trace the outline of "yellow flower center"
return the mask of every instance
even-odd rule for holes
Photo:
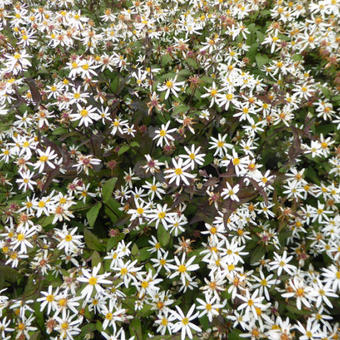
[[[89,116],[88,115],[88,111],[85,109],[84,109],[80,111],[80,115],[83,117]]]
[[[140,207],[137,209],[137,213],[140,215],[144,213],[144,209]]]
[[[17,236],[17,240],[19,241],[23,241],[25,239],[25,235],[21,233],[20,232]]]
[[[166,216],[165,212],[161,212],[158,214],[158,218],[161,219],[162,219]]]
[[[97,278],[94,277],[90,277],[89,281],[87,282],[91,285],[95,285],[97,282]]]
[[[47,301],[50,302],[54,301],[54,295],[47,295],[46,298]]]
[[[61,328],[64,330],[67,330],[69,327],[69,323],[66,321],[61,324]]]
[[[39,160],[41,161],[39,162],[46,162],[48,160],[48,156],[44,155],[45,156],[40,156]]]
[[[169,81],[166,82],[166,87],[170,88],[169,89],[173,87],[173,82],[169,80]]]
[[[150,284],[146,281],[143,281],[141,284],[142,288],[146,289],[149,285]]]
[[[72,235],[69,234],[65,236],[65,241],[70,242],[72,239]]]
[[[180,264],[182,265],[179,265],[178,270],[181,274],[182,273],[186,272],[186,266],[184,264]]]
[[[186,317],[182,319],[182,324],[187,325],[189,323],[189,319]]]

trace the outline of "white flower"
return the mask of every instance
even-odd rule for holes
[[[282,256],[281,256],[274,252],[274,254],[275,260],[269,263],[270,267],[270,270],[274,270],[277,269],[277,273],[279,277],[280,276],[282,272],[282,270],[285,270],[288,274],[293,275],[296,270],[296,267],[292,265],[288,264],[290,260],[294,257],[292,256],[287,257],[287,253],[288,252],[284,251]]]
[[[56,230],[56,235],[58,240],[60,240],[60,241],[57,247],[59,249],[65,249],[65,253],[68,254],[78,251],[83,245],[82,241],[80,240],[84,237],[81,235],[75,235],[76,231],[77,231],[77,227],[74,228],[70,230],[68,230],[66,224],[64,224],[62,230]]]
[[[239,184],[237,184],[233,187],[227,182],[226,181],[227,188],[224,188],[221,195],[224,199],[230,198],[230,199],[238,202],[239,200],[237,194],[239,190]]]
[[[169,97],[170,91],[176,97],[179,95],[176,93],[180,91],[182,86],[184,86],[185,82],[184,81],[176,82],[177,78],[177,74],[174,79],[168,80],[162,85],[159,84],[158,87],[158,91],[166,91],[165,95],[165,99],[167,99]]]
[[[86,269],[82,269],[83,276],[76,279],[80,282],[87,283],[86,287],[82,290],[81,295],[84,298],[88,301],[89,301],[93,291],[95,289],[97,293],[101,293],[105,290],[99,285],[102,284],[111,284],[112,282],[108,280],[104,279],[109,276],[110,276],[110,273],[106,273],[101,275],[97,275],[101,267],[101,263],[97,263],[99,264],[93,268],[92,273]]]
[[[191,329],[192,329],[197,332],[201,332],[202,331],[200,327],[199,327],[193,323],[191,321],[197,318],[199,314],[199,312],[193,314],[195,309],[195,305],[193,304],[187,314],[186,316],[178,305],[177,307],[176,305],[177,312],[175,311],[171,311],[171,316],[170,320],[171,322],[175,322],[172,326],[172,332],[175,333],[181,330],[181,340],[185,339],[186,335],[191,339],[193,338],[192,333]]]
[[[208,143],[212,145],[209,149],[216,149],[214,156],[218,155],[218,156],[222,157],[226,155],[227,153],[227,149],[230,148],[230,149],[234,147],[230,144],[226,143],[226,139],[227,135],[222,136],[221,134],[218,134],[218,138],[211,137],[211,139],[212,141]]]
[[[55,168],[55,165],[51,161],[57,157],[57,154],[52,150],[51,149],[49,145],[46,150],[47,151],[43,151],[39,149],[37,151],[39,155],[38,161],[34,164],[35,169],[40,169],[37,171],[42,172],[44,169],[46,164],[53,169]]]
[[[190,164],[188,163],[183,164],[183,159],[181,158],[177,161],[173,159],[172,158],[172,162],[174,167],[163,172],[167,174],[164,178],[170,178],[169,184],[176,180],[176,185],[178,186],[182,180],[186,185],[189,185],[188,178],[194,178],[197,176],[195,175],[184,171],[190,167]]]
[[[194,164],[203,165],[204,162],[204,158],[205,154],[199,154],[199,152],[201,148],[201,146],[197,147],[196,151],[195,149],[195,145],[191,145],[191,151],[188,147],[184,146],[184,148],[187,153],[186,155],[180,155],[180,157],[184,159],[188,163],[190,164],[192,170],[193,170],[195,166],[196,165]]]
[[[190,281],[192,280],[188,272],[198,270],[200,265],[196,264],[192,264],[197,256],[192,256],[186,263],[185,258],[185,253],[183,253],[181,261],[179,259],[176,255],[174,259],[175,259],[176,265],[171,264],[169,265],[170,269],[172,269],[176,271],[169,276],[170,279],[179,275],[180,275],[183,284],[185,284],[186,280]]]
[[[84,107],[77,103],[77,107],[78,111],[76,113],[70,114],[71,120],[72,121],[79,121],[78,125],[80,126],[85,125],[83,126],[87,127],[95,121],[101,119],[100,115],[95,112],[98,110],[91,105]]]
[[[168,121],[165,126],[164,124],[161,125],[161,129],[159,129],[155,131],[156,136],[152,139],[154,140],[158,139],[157,143],[157,147],[158,146],[164,147],[163,146],[164,141],[166,145],[170,145],[169,141],[173,141],[175,139],[169,134],[176,131],[176,128],[170,129],[168,130],[170,123],[170,121]]]

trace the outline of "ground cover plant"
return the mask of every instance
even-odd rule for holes
[[[339,132],[340,73],[337,68],[339,55],[339,1],[229,0],[150,0],[146,1],[74,0],[24,1],[0,0],[0,339],[75,339],[278,339],[339,339],[340,246],[339,187],[340,163]]]

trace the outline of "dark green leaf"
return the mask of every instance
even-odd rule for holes
[[[130,148],[130,146],[128,145],[125,145],[121,146],[118,152],[118,156],[122,155],[123,154],[129,150]]]
[[[266,251],[265,247],[261,246],[257,246],[252,252],[251,259],[250,258],[250,263],[253,264],[262,258]]]
[[[129,326],[129,328],[131,335],[134,335],[137,340],[142,340],[142,328],[140,319],[136,318],[134,318],[131,322]]]
[[[103,187],[102,192],[103,201],[105,202],[111,198],[113,190],[114,190],[115,185],[117,181],[117,178],[114,177],[104,183]]]
[[[265,55],[257,54],[255,58],[256,60],[256,62],[259,68],[260,68],[267,63],[268,63],[269,60],[267,56]]]
[[[163,247],[167,245],[169,243],[170,239],[170,233],[164,228],[162,224],[159,224],[157,231],[157,238],[158,238],[160,242]]]
[[[100,210],[102,206],[102,204],[101,202],[97,202],[87,213],[86,215],[89,223],[90,227],[93,227],[98,216]]]
[[[94,250],[101,251],[105,250],[105,248],[103,244],[101,243],[99,238],[89,230],[85,228],[84,233],[85,243],[88,248]]]

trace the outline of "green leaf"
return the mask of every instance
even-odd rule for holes
[[[300,310],[298,309],[294,306],[293,306],[286,304],[286,307],[289,312],[300,315],[310,315],[311,313],[311,311],[306,310],[302,309]]]
[[[118,152],[118,156],[122,155],[123,154],[129,150],[130,148],[130,146],[128,145],[125,145],[121,146]]]
[[[19,272],[15,269],[9,266],[1,265],[0,268],[0,277],[6,281],[13,283],[15,283],[19,277]]]
[[[105,202],[109,200],[111,198],[113,190],[117,181],[117,178],[114,177],[107,181],[105,183],[103,186],[102,193],[103,201]]]
[[[161,64],[163,67],[171,63],[172,61],[172,57],[168,54],[166,54],[162,56],[161,59]]]
[[[118,243],[119,242],[124,239],[124,236],[126,236],[122,233],[114,237],[112,237],[109,239],[108,239],[106,247],[106,251],[108,251],[116,247]]]
[[[266,251],[265,247],[261,246],[257,246],[255,250],[253,251],[250,259],[250,263],[253,264],[262,258],[262,257],[266,252]]]
[[[296,61],[301,61],[303,58],[304,57],[300,54],[294,54],[292,57],[293,60]]]
[[[169,243],[170,239],[170,233],[164,228],[162,224],[161,223],[158,227],[157,232],[157,238],[158,238],[160,242],[163,247],[167,245]]]
[[[44,324],[44,318],[43,314],[40,310],[40,303],[36,302],[35,302],[33,306],[34,311],[35,319],[40,329],[44,330],[45,325]]]
[[[150,258],[151,256],[151,254],[149,250],[150,248],[148,247],[147,247],[140,249],[139,252],[138,260],[140,261],[144,261]]]
[[[268,63],[269,60],[267,56],[265,55],[257,54],[255,58],[256,60],[256,62],[258,66],[258,68],[260,68],[267,63]]]
[[[96,324],[92,323],[89,323],[87,324],[81,328],[81,332],[80,335],[81,335],[83,339],[85,335],[92,332],[96,330]]]
[[[52,135],[65,135],[68,131],[68,130],[62,127],[57,127],[59,128],[54,129],[52,133]]]
[[[101,257],[99,253],[96,250],[92,253],[91,260],[92,267],[94,267],[100,263],[101,261]]]
[[[54,217],[54,215],[48,215],[50,216],[45,216],[39,220],[39,224],[43,227],[46,227],[52,224]]]
[[[131,322],[129,326],[129,328],[131,335],[134,335],[136,339],[142,339],[142,328],[140,319],[136,318],[134,318]]]
[[[197,62],[192,58],[187,58],[186,61],[189,66],[195,69],[198,69],[199,66]]]
[[[249,24],[247,28],[248,28],[249,32],[255,32],[255,23],[250,23],[252,24]]]
[[[84,237],[86,246],[90,249],[94,250],[101,251],[105,250],[105,248],[98,237],[89,230],[85,228],[84,233]]]
[[[131,250],[131,254],[134,256],[137,256],[139,252],[139,249],[136,243],[134,243]]]
[[[180,79],[181,78],[186,78],[190,76],[191,74],[190,70],[186,69],[183,69],[177,73]]]
[[[102,332],[103,329],[102,324],[99,320],[97,320],[96,325],[96,329],[98,332]]]
[[[105,215],[106,215],[110,218],[111,222],[116,223],[118,219],[118,218],[110,208],[107,207],[109,206],[105,206],[104,209]]]
[[[113,93],[117,93],[119,88],[120,78],[119,80],[119,75],[117,74],[116,73],[112,80],[110,84],[110,89],[111,89]]]
[[[102,204],[101,202],[97,202],[87,213],[86,216],[88,220],[90,227],[93,227],[98,216],[100,210],[102,206]]]
[[[265,37],[265,35],[260,31],[256,31],[257,41],[258,43],[262,43]]]
[[[184,113],[189,112],[187,111],[191,108],[189,106],[181,104],[174,108],[173,112],[176,114],[180,113]]]
[[[331,95],[331,93],[329,89],[325,87],[321,87],[321,90],[324,96],[328,99],[330,99]]]
[[[120,210],[119,209],[121,206],[121,204],[112,197],[111,197],[105,202],[104,203],[119,217],[123,216],[123,212]]]
[[[228,340],[238,340],[243,339],[240,337],[241,331],[237,329],[233,329],[229,334],[228,336]]]

